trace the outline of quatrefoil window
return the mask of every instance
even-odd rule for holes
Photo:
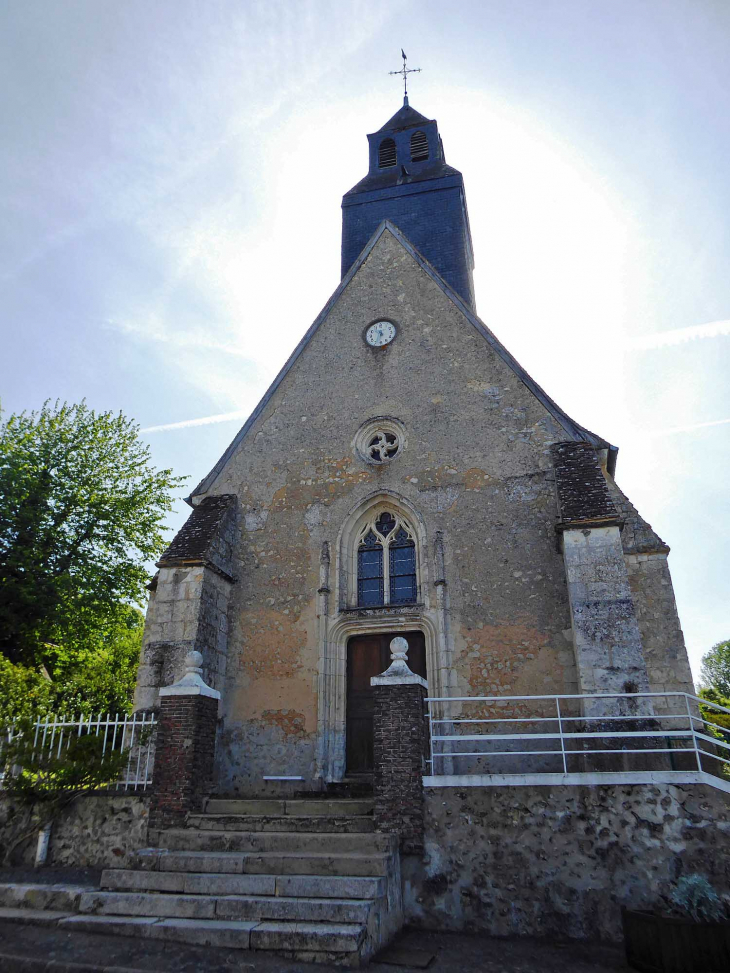
[[[395,457],[400,447],[397,435],[392,432],[382,431],[378,431],[371,439],[368,445],[368,450],[370,458],[377,463],[387,462],[386,461]]]

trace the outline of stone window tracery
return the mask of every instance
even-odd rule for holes
[[[370,419],[361,426],[354,437],[353,444],[357,453],[367,464],[380,465],[389,463],[401,455],[406,445],[405,427],[401,421],[393,417],[383,416]]]
[[[357,549],[357,595],[358,607],[377,607],[386,605],[409,604],[416,603],[418,594],[417,581],[415,541],[411,527],[399,514],[380,510],[361,526]]]
[[[368,441],[368,452],[369,456],[374,462],[381,463],[386,461],[395,457],[400,447],[397,435],[395,433],[386,431],[379,431]]]

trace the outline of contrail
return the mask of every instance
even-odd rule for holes
[[[250,414],[248,410],[239,410],[239,411],[170,423],[143,428],[139,431],[142,433],[151,433],[192,427],[243,419],[247,418]]]
[[[705,324],[686,327],[637,337],[629,338],[626,345],[630,348],[637,350],[651,350],[676,345],[695,340],[730,335],[730,320],[722,320]]]
[[[730,424],[730,418],[717,420],[678,426],[656,431],[653,435],[660,436],[669,435],[679,433],[693,431],[698,429],[722,425],[726,424]]]

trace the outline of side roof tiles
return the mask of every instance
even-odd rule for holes
[[[231,494],[205,497],[193,510],[188,519],[159,560],[157,567],[169,567],[178,564],[206,564],[222,572],[222,566],[216,562],[220,560],[215,550],[218,534],[223,522],[229,511],[235,507],[238,498]]]
[[[570,441],[556,444],[551,447],[555,472],[560,517],[559,530],[582,525],[616,525],[620,523],[619,511],[614,503],[594,448],[590,443]]]

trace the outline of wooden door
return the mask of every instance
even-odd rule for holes
[[[348,775],[355,774],[371,773],[373,769],[373,699],[370,678],[384,672],[391,662],[390,641],[399,634],[405,637],[409,643],[408,663],[412,671],[426,678],[425,642],[423,632],[412,632],[354,636],[347,644],[346,759]]]

